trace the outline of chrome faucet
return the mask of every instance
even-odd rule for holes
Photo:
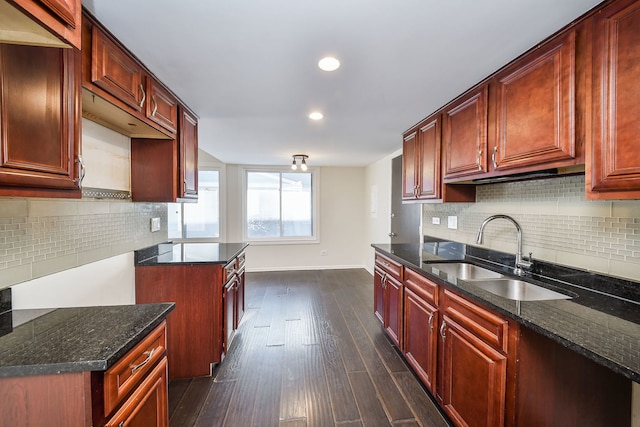
[[[515,255],[515,264],[513,273],[521,277],[524,273],[523,269],[528,269],[532,267],[533,263],[531,257],[531,252],[529,255],[529,260],[527,261],[522,258],[522,230],[518,222],[510,216],[499,214],[497,215],[492,215],[484,220],[480,227],[476,237],[476,243],[483,244],[483,232],[486,225],[491,221],[495,219],[503,219],[511,221],[516,228],[517,234],[517,251]]]

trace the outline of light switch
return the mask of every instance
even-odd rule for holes
[[[155,232],[160,231],[160,226],[161,228],[160,222],[160,218],[151,218],[151,232]]]

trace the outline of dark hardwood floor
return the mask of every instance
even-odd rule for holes
[[[234,427],[257,426],[308,427],[342,426],[449,426],[445,420],[384,334],[373,313],[373,279],[365,269],[246,273],[246,313],[232,344],[230,351],[212,378],[207,377],[172,381],[169,386],[170,427],[193,426],[223,426]]]

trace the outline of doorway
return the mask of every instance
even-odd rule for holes
[[[402,204],[402,155],[392,159],[392,178],[391,195],[392,199],[391,208],[391,229],[389,235],[391,243],[421,243],[422,239],[420,235],[420,230],[421,204],[417,203]]]

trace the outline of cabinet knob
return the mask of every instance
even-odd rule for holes
[[[397,235],[396,233],[392,232],[387,235],[390,237],[396,237]]]
[[[152,117],[155,116],[156,113],[158,108],[158,105],[155,99],[155,96],[152,95],[151,100],[153,104],[153,109],[151,115]]]
[[[444,320],[443,321],[440,328],[440,334],[442,338],[442,341],[445,342],[446,338],[445,332],[446,326],[446,324]]]
[[[82,188],[82,184],[85,176],[86,171],[84,162],[81,155],[78,155],[76,161],[80,166],[79,176],[77,180],[79,189],[80,188]]]
[[[495,169],[498,167],[496,159],[497,152],[498,150],[498,146],[494,146],[494,149],[491,157],[494,169]]]
[[[430,330],[432,331],[433,329],[433,324],[434,312],[431,312],[428,319],[428,325]]]
[[[478,152],[477,159],[477,165],[479,170],[481,170],[482,169],[481,160],[482,155],[483,151],[481,148]]]

